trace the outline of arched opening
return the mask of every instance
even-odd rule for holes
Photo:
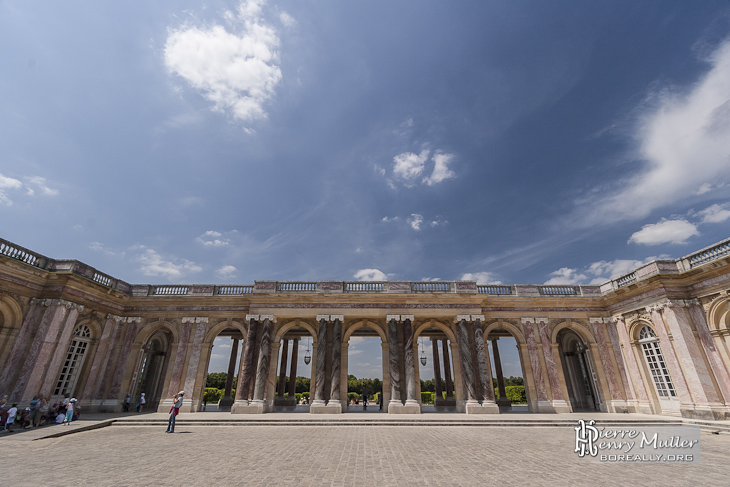
[[[343,339],[343,368],[346,374],[347,382],[347,394],[343,401],[343,411],[363,413],[372,413],[387,412],[387,402],[390,393],[384,385],[388,371],[384,354],[385,334],[375,323],[367,321],[361,321],[349,327]]]
[[[486,340],[488,344],[495,398],[501,413],[513,412],[518,413],[528,412],[528,393],[525,381],[524,367],[517,341],[511,332],[502,328],[495,328],[488,332]]]
[[[679,414],[679,400],[663,355],[659,340],[653,329],[649,325],[644,325],[638,331],[638,342],[645,360],[645,365],[648,369],[654,388],[656,401],[662,413],[669,414]]]
[[[418,344],[418,354],[415,358],[419,374],[419,381],[421,396],[421,413],[438,412],[456,412],[456,405],[452,348],[452,340],[446,333],[447,327],[434,321],[430,321],[420,326],[415,333]]]
[[[55,402],[61,400],[65,395],[72,396],[77,395],[76,387],[82,370],[91,340],[91,330],[87,325],[81,324],[76,329],[69,345],[67,353],[61,368],[57,382],[49,402]]]
[[[152,334],[142,348],[142,353],[136,376],[137,378],[132,391],[132,403],[136,402],[143,392],[145,394],[146,402],[144,408],[145,411],[155,411],[159,405],[163,392],[163,384],[169,356],[171,339],[169,332],[165,330],[158,330]]]
[[[1,371],[17,336],[21,325],[22,317],[22,312],[16,301],[6,296],[0,296],[0,369]]]
[[[206,379],[204,389],[201,396],[200,410],[208,412],[230,411],[235,399],[235,388],[240,367],[241,359],[243,354],[245,330],[241,324],[229,319],[222,322],[212,328],[206,338],[206,343],[211,343],[206,372]]]
[[[313,344],[314,340],[312,327],[307,323],[298,320],[282,327],[277,334],[279,338],[279,354],[277,363],[279,366],[275,384],[274,410],[278,412],[308,412],[312,397],[314,377],[313,372]]]
[[[565,328],[558,333],[557,338],[562,366],[571,407],[574,412],[585,411],[600,411],[600,398],[593,365],[586,345],[580,336],[572,330]]]

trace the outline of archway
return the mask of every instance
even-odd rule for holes
[[[487,328],[485,335],[488,346],[496,401],[501,413],[524,413],[530,411],[528,398],[531,394],[526,379],[525,364],[520,348],[520,343],[524,343],[518,330],[510,324],[503,322],[491,323]]]
[[[599,411],[601,402],[597,382],[586,344],[582,338],[572,329],[564,328],[558,332],[557,337],[558,348],[571,407],[573,412],[586,411]]]
[[[638,342],[644,361],[644,368],[654,387],[649,389],[654,391],[653,398],[657,411],[664,414],[675,415],[680,415],[680,402],[664,357],[658,336],[651,326],[642,322],[637,322],[632,331],[636,334],[635,338]]]
[[[92,339],[92,335],[90,327],[85,324],[80,324],[76,328],[72,337],[57,380],[49,401],[50,403],[59,402],[66,396],[73,396],[78,395],[77,387],[84,367]]]
[[[447,326],[435,320],[430,320],[417,327],[414,336],[418,346],[416,361],[417,365],[417,385],[421,402],[421,413],[436,412],[456,412],[456,398],[454,382],[455,372],[453,365],[452,345],[456,343],[453,331]]]
[[[342,367],[347,385],[346,389],[347,393],[343,399],[343,411],[363,413],[372,413],[387,412],[387,406],[390,395],[386,382],[390,383],[388,374],[387,361],[388,345],[385,333],[377,324],[367,320],[362,320],[349,325],[343,336]]]
[[[278,348],[278,359],[275,363],[279,365],[278,372],[275,378],[275,394],[273,401],[275,411],[300,412],[308,412],[313,394],[315,361],[313,359],[316,355],[313,350],[316,345],[316,334],[312,325],[304,320],[295,320],[285,324],[279,328],[274,338],[274,349]],[[302,371],[306,375],[299,375]]]
[[[164,380],[168,365],[172,340],[171,333],[164,328],[161,328],[152,333],[146,341],[141,351],[141,358],[135,376],[136,380],[132,387],[132,403],[136,403],[143,392],[146,400],[144,411],[156,411],[163,394]]]
[[[200,395],[201,399],[199,407],[201,411],[215,412],[220,411],[229,411],[234,401],[237,372],[240,367],[240,361],[243,351],[243,342],[246,332],[244,325],[237,321],[229,318],[222,320],[211,328],[206,335],[204,343],[209,345],[209,349],[206,368],[206,378],[203,391]]]

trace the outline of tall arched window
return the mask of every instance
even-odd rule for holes
[[[55,396],[59,396],[67,394],[72,394],[82,367],[84,358],[91,339],[91,332],[87,325],[80,325],[76,330],[69,346],[68,352],[62,367],[56,387],[53,394]]]
[[[660,400],[665,399],[676,398],[676,393],[669,372],[662,353],[658,338],[654,331],[648,326],[643,326],[639,332],[639,341],[654,383],[655,388]]]

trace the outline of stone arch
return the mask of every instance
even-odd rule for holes
[[[154,333],[160,330],[168,331],[173,337],[171,344],[177,343],[179,340],[179,331],[172,323],[162,320],[152,322],[148,323],[140,329],[135,338],[135,344],[145,344]]]
[[[74,328],[74,334],[80,326],[85,325],[90,329],[91,333],[91,340],[94,341],[98,340],[101,336],[102,331],[101,328],[101,324],[95,319],[91,317],[87,317],[77,322]]]
[[[347,329],[343,335],[343,343],[347,343],[355,331],[363,327],[369,327],[375,330],[381,338],[383,344],[387,344],[388,342],[386,335],[383,329],[373,322],[368,320],[361,320],[350,325]]]
[[[525,344],[526,346],[526,341],[522,332],[518,327],[508,322],[495,321],[487,326],[484,332],[485,339],[491,332],[497,329],[503,329],[509,332],[513,337],[516,341],[518,346]]]
[[[708,326],[710,331],[730,328],[730,298],[726,295],[721,295],[711,301],[711,302],[706,313]]]
[[[272,342],[277,343],[281,342],[284,336],[288,331],[297,326],[304,328],[311,334],[313,342],[316,342],[317,333],[311,325],[305,321],[297,319],[295,319],[281,326],[277,332]]]
[[[638,336],[640,329],[647,326],[655,332],[653,333],[657,333],[656,328],[653,323],[648,320],[642,318],[638,318],[627,324],[628,334],[630,339],[632,343],[638,342],[639,339]]]
[[[15,299],[7,295],[2,295],[0,298],[0,316],[2,317],[2,321],[0,321],[0,328],[21,328],[23,313],[21,307]]]
[[[596,344],[595,338],[590,330],[585,326],[577,322],[569,321],[565,321],[558,324],[553,330],[551,337],[551,344],[557,344],[557,337],[560,332],[565,329],[568,329],[576,333],[579,337],[583,339],[586,344]]]
[[[446,325],[439,321],[435,320],[430,320],[423,323],[417,327],[414,333],[414,342],[416,342],[422,332],[427,329],[433,327],[437,328],[445,333],[449,341],[456,344],[456,338],[452,329]]]
[[[243,337],[245,338],[247,334],[247,329],[246,324],[236,320],[228,320],[226,319],[221,321],[209,329],[204,339],[203,343],[212,343],[221,331],[225,329],[230,327],[238,329],[242,334]]]

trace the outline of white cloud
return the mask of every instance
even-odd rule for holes
[[[451,178],[455,177],[455,173],[448,168],[448,164],[454,159],[454,154],[444,154],[437,152],[432,159],[434,162],[434,168],[431,176],[424,178],[423,182],[430,186]]]
[[[13,178],[7,177],[0,173],[0,189],[19,189],[23,186],[22,182],[18,180]]]
[[[45,195],[51,196],[55,196],[59,194],[59,191],[51,188],[46,185],[46,179],[42,177],[37,176],[33,177],[29,177],[28,180],[30,184],[35,186]],[[33,194],[32,190],[29,188],[30,194]]]
[[[425,163],[428,159],[430,151],[424,150],[419,154],[408,152],[397,155],[394,158],[393,174],[408,186],[412,186],[416,178],[420,176],[424,169]]]
[[[678,219],[674,220],[663,220],[657,223],[645,225],[641,229],[630,236],[629,242],[646,245],[655,245],[665,243],[684,244],[688,238],[700,234],[695,225],[683,219]]]
[[[495,279],[494,275],[489,272],[481,271],[483,272],[466,273],[461,276],[460,280],[475,281],[479,284],[503,284],[500,280]]]
[[[236,13],[227,12],[225,17],[234,26],[234,32],[228,32],[221,24],[201,28],[185,25],[170,32],[164,50],[165,65],[169,71],[182,77],[195,89],[214,104],[214,110],[223,111],[244,122],[248,122],[266,117],[264,103],[273,96],[276,87],[283,77],[279,65],[279,39],[275,29],[262,19],[262,0],[249,0],[241,3]]]
[[[417,231],[421,230],[421,226],[423,222],[423,216],[419,214],[411,214],[411,217],[407,219],[408,224],[412,227],[412,229]]]
[[[47,186],[45,178],[38,176],[24,177],[27,183],[23,184],[20,180],[0,174],[0,203],[4,204],[8,206],[12,206],[13,202],[7,190],[19,190],[25,188],[26,194],[29,196],[35,196],[35,189],[39,190],[43,194],[47,196],[55,196],[59,194],[58,190],[51,188]]]
[[[147,276],[162,276],[172,280],[179,279],[185,275],[200,272],[202,268],[189,260],[183,259],[165,260],[155,250],[143,246],[135,247],[140,251],[135,260],[141,264],[140,271]]]
[[[386,216],[381,219],[382,222],[394,222],[399,220],[401,219],[397,216],[391,217]]]
[[[440,217],[436,217],[435,219],[430,222],[430,226],[436,228],[434,227],[443,226],[449,223],[448,222],[448,221]]]
[[[230,245],[230,240],[226,238],[223,238],[221,233],[217,231],[210,230],[207,231],[196,239],[198,242],[207,247],[225,247]]]
[[[565,267],[551,273],[550,276],[554,276],[544,283],[547,285],[568,285],[577,284],[587,281],[587,276],[578,272],[577,269],[573,269]]]
[[[720,223],[725,221],[730,218],[730,203],[721,204],[714,204],[697,213],[702,217],[701,223]]]
[[[109,248],[101,242],[95,242],[90,243],[89,247],[90,249],[98,252],[102,252],[108,255],[113,256],[124,256],[126,252],[116,250]]]
[[[291,27],[295,25],[297,23],[295,19],[289,14],[285,11],[282,11],[279,15],[279,19],[282,24],[286,27]]]
[[[420,281],[427,282],[434,282],[441,281],[441,278],[434,278],[428,277],[424,277],[420,279],[422,280]]]
[[[591,210],[590,221],[613,221],[646,217],[652,210],[677,202],[678,196],[704,193],[730,181],[730,85],[730,39],[715,50],[709,58],[710,70],[685,92],[672,92],[668,90],[654,95],[649,102],[653,107],[641,120],[638,129],[639,152],[642,159],[646,161],[645,169],[625,182],[624,189],[601,201]]]
[[[381,271],[377,269],[360,269],[352,276],[356,279],[362,281],[383,281],[387,280],[386,274]]]
[[[232,278],[236,276],[237,268],[232,265],[225,265],[216,270],[216,274],[220,277],[225,279],[228,278]]]

